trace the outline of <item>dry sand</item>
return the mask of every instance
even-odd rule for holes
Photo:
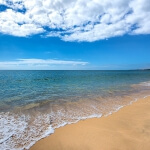
[[[65,126],[55,130],[55,133],[46,138],[39,141],[29,150],[150,150],[150,97],[139,100],[131,105],[125,107],[121,109],[117,112],[105,117],[89,119],[83,121],[79,121],[78,123]]]

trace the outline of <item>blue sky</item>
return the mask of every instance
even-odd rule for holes
[[[84,65],[76,65],[68,64],[62,65],[52,64],[53,67],[51,68],[51,65],[39,67],[39,69],[104,69],[133,69],[146,68],[150,68],[150,35],[134,36],[127,36],[111,38],[107,40],[103,40],[94,42],[65,42],[57,38],[42,38],[39,36],[35,36],[28,38],[24,38],[2,35],[0,37],[0,58],[1,62],[5,62],[12,61],[12,62],[18,59],[38,59],[49,60],[47,59],[58,60],[70,61],[89,62]],[[16,65],[9,69],[17,69]],[[18,69],[23,69],[22,67]],[[26,68],[29,69],[31,68]]]
[[[134,0],[120,1],[116,0],[112,3],[109,1],[101,2],[101,0],[75,0],[71,1],[64,0],[58,1],[44,0],[46,1],[39,0],[38,2],[35,0],[31,1],[27,0],[7,0],[9,1],[0,0],[0,69],[4,70],[11,69],[24,69],[45,70],[85,69],[99,70],[138,69],[143,69],[150,68],[150,11],[150,6],[147,0]]]

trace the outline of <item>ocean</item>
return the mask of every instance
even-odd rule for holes
[[[53,133],[55,129],[65,125],[78,122],[80,120],[97,117],[106,116],[111,114],[117,111],[124,106],[128,105],[140,98],[150,95],[150,70],[111,71],[67,71],[0,71],[0,149],[4,150],[8,149],[13,150],[29,149],[35,142]]]

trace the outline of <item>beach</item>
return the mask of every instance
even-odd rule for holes
[[[5,150],[9,149],[14,150],[33,149],[37,150],[41,148],[42,150],[53,149],[98,149],[105,149],[105,145],[110,149],[115,146],[120,148],[117,144],[118,142],[121,146],[123,143],[130,147],[129,143],[137,145],[141,142],[139,137],[144,140],[147,129],[140,124],[146,121],[143,120],[146,116],[144,113],[150,112],[146,108],[142,108],[145,104],[139,105],[137,104],[143,102],[147,99],[141,100],[141,99],[149,95],[150,87],[150,71],[138,71],[132,70],[134,71],[1,71],[0,78],[1,85],[0,90],[0,149]],[[138,131],[137,128],[142,130],[144,134],[134,135],[134,131]],[[130,110],[124,111],[129,108]]]
[[[142,150],[149,150],[150,146],[150,97],[145,97],[129,105],[122,108],[118,111],[113,113],[110,115],[99,118],[95,118],[83,120],[78,122],[78,123],[67,125],[63,127],[56,129],[54,133],[47,137],[39,141],[29,149],[32,150],[50,150],[48,149],[55,150]]]
[[[150,150],[150,27],[150,0],[113,0],[115,1],[87,0],[0,0],[0,150]]]

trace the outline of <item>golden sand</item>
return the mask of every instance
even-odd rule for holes
[[[78,123],[65,126],[55,130],[55,133],[46,138],[39,141],[34,145],[32,146],[30,150],[150,150],[150,97],[139,100],[131,105],[125,107],[121,109],[117,112],[105,117],[89,119],[83,121],[79,121]]]

